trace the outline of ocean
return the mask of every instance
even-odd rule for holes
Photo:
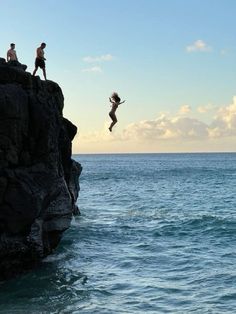
[[[66,231],[58,249],[50,256],[45,259],[40,267],[15,279],[0,284],[0,313],[8,314],[35,313],[74,313],[109,314],[118,313],[135,314],[142,313],[209,314],[235,313],[236,309],[236,153],[204,154],[143,154],[77,155],[73,157],[84,166],[80,181],[81,190],[78,205],[82,214],[75,218],[70,229]]]

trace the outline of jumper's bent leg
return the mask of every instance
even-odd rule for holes
[[[111,120],[112,118],[112,124],[111,122],[109,129],[111,133],[112,131],[113,126],[118,122],[118,121],[115,115],[116,114],[112,115],[114,114],[110,114]]]

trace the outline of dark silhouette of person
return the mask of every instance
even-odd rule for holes
[[[34,77],[37,71],[39,66],[42,69],[44,78],[46,81],[46,67],[45,62],[46,58],[44,56],[44,49],[46,46],[46,44],[45,43],[41,43],[40,47],[38,47],[36,51],[35,68],[33,72],[33,75]]]
[[[20,68],[25,71],[27,68],[27,66],[23,64],[21,64],[18,60],[18,59],[15,48],[15,44],[13,43],[10,44],[10,48],[7,52],[7,61],[8,65]]]
[[[125,102],[126,101],[122,101],[121,103],[121,100],[117,93],[115,92],[114,92],[109,99],[109,100],[112,104],[111,106],[112,108],[110,112],[109,111],[109,115],[112,120],[112,121],[109,128],[110,132],[112,132],[112,129],[114,126],[118,121],[115,113],[119,105]]]
[[[18,61],[18,60],[15,48],[15,44],[13,43],[11,43],[10,46],[10,48],[7,52],[7,59],[8,63],[10,61]]]

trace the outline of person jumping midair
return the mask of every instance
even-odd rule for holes
[[[110,112],[109,111],[109,115],[112,120],[112,121],[109,128],[110,132],[112,132],[112,129],[113,127],[118,121],[115,113],[119,105],[125,102],[125,100],[121,102],[121,100],[117,93],[115,92],[114,92],[109,99],[109,100],[112,104],[112,108]]]

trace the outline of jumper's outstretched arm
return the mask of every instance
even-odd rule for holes
[[[125,100],[121,102],[120,101],[119,105],[125,102]]]

